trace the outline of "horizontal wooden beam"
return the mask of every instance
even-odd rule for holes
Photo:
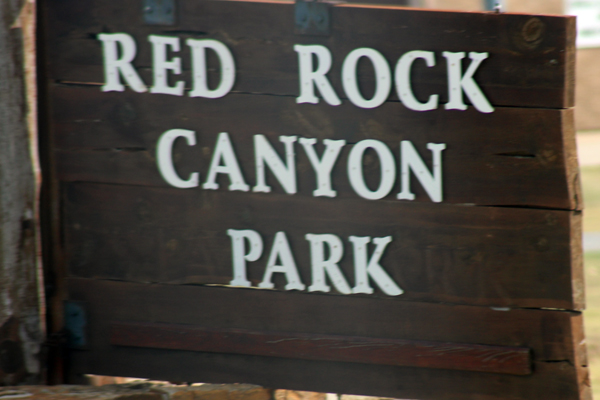
[[[350,185],[347,172],[348,155],[354,144],[368,138],[374,138],[386,144],[395,157],[400,157],[400,141],[405,140],[413,142],[430,169],[431,154],[426,143],[444,143],[448,147],[443,153],[443,203],[571,209],[581,209],[577,160],[573,126],[573,111],[517,108],[497,108],[494,113],[484,114],[474,110],[455,112],[441,109],[425,113],[410,111],[397,102],[389,102],[376,109],[360,109],[348,103],[335,107],[327,105],[298,105],[294,97],[231,94],[221,99],[204,99],[181,97],[144,96],[133,92],[102,93],[99,87],[57,86],[52,89],[54,141],[58,180],[114,183],[132,185],[169,186],[159,173],[155,157],[157,143],[161,133],[174,128],[188,129],[196,132],[197,146],[186,146],[181,143],[174,149],[175,167],[182,177],[198,171],[205,181],[218,134],[226,131],[231,139],[244,179],[250,186],[256,183],[253,137],[264,134],[279,154],[284,150],[279,138],[283,135],[316,138],[319,153],[325,139],[347,141],[331,173],[332,185],[341,197],[358,198]],[[295,143],[298,196],[314,197],[315,173],[301,144]],[[415,192],[417,202],[432,202],[414,179],[410,186]],[[378,159],[365,166],[365,176],[379,176]],[[275,180],[271,190],[281,193],[281,189]],[[221,190],[227,190],[227,185],[221,184]],[[397,189],[389,197],[396,196]]]
[[[309,286],[312,278],[310,247],[305,234],[334,234],[342,240],[345,257],[337,264],[352,286],[356,280],[350,236],[393,237],[380,261],[384,269],[405,292],[398,298],[404,301],[428,301],[503,307],[533,307],[582,309],[583,300],[578,289],[582,284],[581,276],[573,273],[581,269],[580,251],[571,248],[569,238],[581,216],[575,212],[497,207],[480,207],[381,200],[374,202],[358,199],[303,198],[272,193],[225,192],[72,182],[64,185],[64,220],[65,248],[70,257],[67,263],[71,276],[145,282],[227,285],[233,279],[231,239],[226,230],[250,227],[264,237],[265,249],[261,257],[247,266],[247,277],[254,287],[262,281],[275,233],[283,230],[289,240],[301,281]],[[284,290],[284,274],[276,274],[275,289]],[[386,297],[375,284],[373,297]],[[538,284],[541,276],[545,285]]]
[[[530,349],[523,347],[517,347],[407,340],[299,333],[261,332],[233,329],[209,329],[190,325],[124,322],[112,322],[110,341],[112,345],[208,352],[305,359],[310,360],[351,362],[398,366],[446,369],[519,375],[530,375],[532,363]]]
[[[47,39],[48,80],[97,84],[104,82],[101,44],[96,35],[105,32],[126,32],[137,41],[137,54],[133,63],[146,84],[152,83],[152,55],[148,35],[157,34],[179,37],[183,44],[187,38],[208,38],[218,40],[229,47],[235,58],[238,75],[233,91],[238,92],[293,96],[298,94],[298,58],[292,47],[296,44],[320,44],[331,50],[333,58],[329,78],[336,92],[343,96],[340,71],[344,59],[353,49],[363,47],[374,48],[383,54],[392,66],[407,51],[424,50],[436,52],[436,64],[430,68],[416,68],[412,78],[415,95],[423,102],[432,94],[439,94],[441,104],[447,101],[446,69],[442,51],[489,52],[489,58],[478,70],[477,80],[486,96],[494,106],[565,108],[573,106],[575,18],[571,16],[534,16],[505,13],[465,13],[439,12],[348,4],[336,4],[331,7],[331,34],[327,36],[295,35],[293,2],[180,1],[178,24],[168,28],[136,23],[142,16],[138,7],[124,7],[118,2],[91,0],[82,5],[73,0],[50,0],[42,6],[48,14]],[[191,86],[190,53],[185,45],[175,55],[181,58],[183,72],[177,79],[185,80],[187,88]],[[360,69],[361,83],[367,94],[373,87],[372,72]],[[216,74],[209,74],[209,80],[218,79]]]
[[[81,374],[119,376],[135,376],[182,382],[254,383],[266,387],[334,393],[343,393],[403,399],[441,400],[485,399],[490,400],[552,400],[581,399],[577,382],[583,382],[587,369],[574,351],[573,343],[581,343],[581,314],[556,310],[508,309],[411,301],[387,301],[369,296],[362,297],[322,295],[316,293],[288,292],[195,285],[140,284],[96,279],[68,278],[67,282],[69,299],[85,302],[88,319],[89,350],[70,352],[70,375],[73,379]],[[142,337],[130,339],[136,347],[110,344],[113,322],[154,323],[228,331],[243,328],[246,332],[281,333],[295,337],[296,332],[335,337],[397,339],[438,343],[478,344],[498,348],[518,347],[531,349],[531,375],[521,375],[377,364],[362,362],[327,361],[297,358],[142,347]],[[189,336],[181,341],[192,343]]]

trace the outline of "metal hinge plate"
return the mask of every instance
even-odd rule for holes
[[[295,34],[328,36],[330,34],[331,22],[330,11],[331,5],[323,2],[312,1],[296,0],[295,5]]]
[[[143,7],[144,23],[152,25],[175,25],[175,0],[143,0]]]
[[[74,349],[83,349],[87,348],[88,342],[87,336],[88,324],[86,307],[84,302],[70,300],[64,302],[66,341],[67,347]]]

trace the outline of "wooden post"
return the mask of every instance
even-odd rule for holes
[[[0,9],[0,91],[0,288],[0,351],[3,356],[0,362],[0,384],[39,383],[41,374],[39,357],[41,342],[43,338],[40,311],[38,289],[36,184],[30,139],[35,137],[36,114],[35,103],[35,56],[34,41],[35,7],[32,1],[9,0],[2,2]]]
[[[51,270],[56,278],[51,329],[59,329],[62,314],[67,337],[65,380],[76,382],[84,374],[143,377],[180,382],[248,382],[277,388],[429,400],[482,399],[588,400],[589,396],[581,313],[584,303],[581,237],[581,199],[573,125],[575,18],[488,12],[470,13],[416,10],[404,7],[292,2],[177,0],[172,7],[139,7],[106,0],[46,0],[41,8],[44,16],[44,152],[48,157]]]

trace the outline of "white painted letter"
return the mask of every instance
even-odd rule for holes
[[[131,64],[136,54],[136,45],[134,40],[130,35],[123,33],[115,33],[111,34],[99,34],[98,39],[102,41],[104,63],[105,83],[101,89],[103,92],[114,91],[124,91],[124,85],[120,83],[119,74],[125,79],[126,83],[130,85],[131,89],[137,92],[147,92],[146,87]],[[119,43],[121,52],[121,58],[118,58],[117,42]]]
[[[204,39],[200,40],[194,39],[187,39],[186,44],[192,49],[193,81],[193,90],[189,93],[189,97],[219,98],[225,96],[232,89],[235,82],[235,65],[233,56],[229,49],[221,42],[211,39]],[[207,79],[206,49],[212,49],[218,56],[220,63],[220,69],[221,79],[219,85],[214,89],[208,89]]]
[[[383,142],[371,139],[367,139],[359,142],[352,148],[348,160],[348,171],[350,183],[357,194],[364,198],[371,200],[376,200],[385,197],[391,190],[394,184],[396,176],[396,169],[393,155],[389,148]],[[376,191],[371,191],[367,186],[364,180],[363,169],[363,159],[364,153],[368,148],[372,148],[378,155],[380,161],[381,173],[381,179],[379,187]]]
[[[449,102],[445,105],[445,109],[451,109],[466,110],[467,108],[463,101],[462,93],[465,92],[475,108],[482,113],[492,113],[494,109],[489,102],[473,78],[476,71],[482,61],[488,58],[488,52],[482,53],[470,52],[469,57],[472,61],[464,75],[462,75],[461,61],[465,56],[465,52],[443,52],[443,56],[447,59]]]
[[[375,50],[370,48],[358,48],[349,53],[345,59],[342,68],[342,81],[345,92],[352,103],[359,107],[368,109],[377,107],[384,103],[387,99],[391,90],[392,83],[390,67],[382,54]],[[375,92],[372,99],[366,100],[362,95],[358,86],[356,69],[358,61],[362,57],[366,57],[372,62],[375,72]]]
[[[343,274],[337,264],[343,257],[343,246],[342,242],[337,236],[330,234],[306,234],[305,237],[311,244],[311,256],[312,284],[308,289],[309,292],[321,291],[330,293],[331,287],[325,283],[325,271],[328,274],[337,291],[344,294],[350,294],[351,290]],[[329,259],[325,260],[325,252],[324,248],[326,242],[329,248]]]
[[[219,188],[216,178],[218,173],[223,173],[229,175],[230,184],[228,189],[231,191],[239,190],[240,191],[248,191],[249,187],[244,180],[229,137],[228,133],[223,132],[219,134],[206,181],[203,185],[203,189],[210,189],[215,190]],[[221,160],[223,161],[224,165],[221,165]]]
[[[440,144],[428,143],[427,148],[433,152],[433,173],[429,172],[423,161],[410,141],[401,141],[401,191],[397,196],[398,199],[409,200],[414,200],[415,196],[410,190],[410,170],[412,169],[415,175],[433,202],[440,202],[443,200],[442,182],[442,163],[441,152],[446,148],[446,144]]]
[[[280,231],[276,233],[273,246],[268,261],[263,280],[259,285],[260,288],[266,288],[270,289],[274,288],[274,284],[271,281],[273,273],[284,273],[288,282],[285,287],[285,290],[305,290],[305,285],[301,282],[293,256],[287,239],[285,233]],[[275,265],[278,257],[282,265]]]
[[[257,185],[253,188],[253,192],[265,192],[267,193],[271,191],[271,187],[266,185],[266,178],[265,163],[267,164],[284,189],[289,194],[295,194],[297,189],[296,181],[295,158],[295,154],[293,144],[297,140],[297,136],[279,136],[280,141],[284,143],[286,156],[286,164],[285,166],[264,135],[254,135],[254,141]]]
[[[393,240],[391,236],[372,239],[376,247],[369,261],[367,256],[368,245],[371,241],[371,237],[362,237],[350,236],[349,240],[353,243],[354,251],[355,281],[356,286],[352,290],[353,293],[360,293],[373,294],[373,289],[369,284],[369,275],[385,294],[392,296],[402,295],[403,291],[385,271],[379,263],[387,245]]]
[[[438,106],[438,95],[431,95],[426,103],[422,103],[417,100],[413,93],[410,79],[411,73],[411,68],[415,60],[420,58],[425,60],[427,67],[433,67],[435,64],[434,52],[415,50],[404,54],[399,60],[396,66],[395,73],[395,78],[397,94],[404,105],[409,109],[417,111],[427,111],[436,109]]]
[[[321,160],[319,160],[314,147],[317,139],[311,138],[300,138],[299,141],[305,151],[316,174],[317,180],[317,189],[313,191],[313,196],[316,197],[322,196],[327,197],[336,197],[337,193],[331,186],[331,172],[343,146],[346,144],[346,140],[335,140],[325,139],[324,143],[326,147],[323,153]]]
[[[238,230],[228,229],[227,233],[232,239],[232,248],[233,270],[234,278],[229,284],[233,286],[250,287],[251,283],[246,276],[246,261],[252,262],[259,259],[263,250],[263,242],[261,237],[255,230]],[[248,241],[250,249],[248,253],[246,253],[246,246],[245,239]]]
[[[299,54],[299,65],[300,95],[296,100],[297,103],[306,103],[317,104],[319,100],[314,93],[314,86],[316,86],[327,103],[334,106],[340,105],[341,102],[325,75],[329,71],[332,61],[331,54],[326,47],[319,45],[294,45],[294,50]],[[318,58],[318,68],[315,72],[313,68],[313,54]]]
[[[180,48],[179,38],[173,37],[150,35],[148,39],[153,44],[153,85],[150,90],[151,93],[162,94],[167,94],[179,96],[183,96],[184,86],[184,81],[178,81],[173,88],[168,85],[168,71],[171,70],[176,75],[181,74],[181,60],[178,56],[167,62],[167,47],[170,47],[174,52],[178,52]]]
[[[156,155],[158,168],[161,175],[166,182],[175,187],[180,188],[187,188],[198,187],[199,173],[195,172],[191,174],[188,180],[182,180],[178,175],[174,168],[172,156],[172,148],[174,143],[177,138],[182,137],[187,140],[188,145],[192,146],[196,145],[195,131],[180,129],[172,129],[163,133],[159,138],[157,145],[157,151]]]

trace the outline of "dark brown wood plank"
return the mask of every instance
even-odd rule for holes
[[[339,265],[352,287],[354,280],[352,247],[348,240],[349,235],[378,237],[393,236],[380,263],[405,292],[397,299],[439,301],[496,306],[580,309],[583,305],[580,247],[571,247],[571,238],[579,234],[580,213],[564,211],[464,206],[437,204],[341,199],[298,198],[288,195],[230,192],[201,191],[79,183],[66,184],[63,194],[65,253],[71,275],[136,281],[205,284],[227,284],[233,278],[230,239],[226,229],[254,229],[264,236],[265,249],[261,258],[255,263],[248,263],[248,278],[255,285],[261,282],[275,232],[286,232],[302,280],[307,286],[311,283],[310,245],[303,235],[329,233],[337,235],[343,241],[346,253]],[[276,286],[281,289],[286,281],[275,278]]]
[[[447,369],[517,375],[528,375],[532,373],[531,368],[530,349],[521,347],[489,346],[472,344],[380,339],[376,338],[296,333],[278,333],[225,329],[209,329],[187,325],[175,324],[113,322],[111,326],[110,344],[120,346],[139,347],[204,352],[240,354],[313,360],[349,362],[410,367]]]
[[[445,102],[447,97],[446,70],[442,51],[490,52],[490,58],[478,69],[477,80],[494,106],[510,106],[564,108],[573,106],[573,64],[575,23],[573,17],[553,16],[536,16],[513,14],[437,12],[409,9],[341,4],[332,5],[332,33],[328,37],[294,35],[294,7],[292,3],[225,1],[180,2],[178,25],[170,27],[157,27],[143,24],[140,6],[124,7],[119,3],[102,0],[89,1],[84,4],[76,1],[52,0],[44,3],[47,13],[48,56],[46,60],[50,81],[97,83],[103,82],[101,46],[95,35],[104,32],[124,32],[132,34],[138,43],[138,56],[134,62],[146,83],[150,86],[151,49],[147,39],[150,34],[177,36],[181,38],[212,38],[223,42],[230,48],[236,60],[237,78],[233,91],[298,96],[297,54],[293,50],[293,44],[323,44],[332,50],[333,60],[330,78],[338,94],[345,96],[339,79],[343,58],[352,50],[361,47],[375,48],[383,54],[393,67],[401,55],[412,50],[435,51],[437,60],[436,67],[415,69],[413,80],[418,97],[425,100],[432,93],[440,94],[440,101]],[[372,73],[366,69],[360,80],[367,93],[372,85]],[[184,45],[181,53],[184,69],[190,69],[189,49]],[[190,87],[189,72],[182,76]]]
[[[500,311],[486,307],[456,306],[429,303],[381,301],[371,298],[336,297],[325,301],[323,295],[256,290],[174,285],[148,285],[69,278],[70,298],[88,303],[90,343],[93,350],[73,352],[72,373],[97,373],[124,376],[134,372],[140,376],[184,381],[247,382],[274,387],[344,393],[393,396],[399,398],[458,400],[467,398],[506,399],[581,399],[577,384],[577,371],[586,369],[576,362],[571,341],[577,339],[573,331],[580,323],[580,314],[560,311],[515,309]],[[216,328],[287,332],[302,332],[327,335],[362,335],[367,331],[371,337],[408,340],[447,341],[488,345],[527,347],[532,349],[533,373],[526,376],[421,368],[414,368],[341,362],[321,362],[284,358],[121,347],[110,345],[110,321],[130,321],[173,324],[184,323]]]
[[[579,368],[577,372],[581,398],[587,400],[592,400],[591,379],[589,370],[587,367],[589,365],[587,353],[587,346],[585,336],[583,319],[583,315],[581,315],[572,320],[571,336],[573,341],[573,346],[575,358],[575,362],[574,365],[579,366],[587,366],[584,368]]]
[[[88,305],[88,350],[69,351],[70,376],[87,373],[186,381],[258,383],[270,387],[423,399],[547,400],[584,399],[589,390],[581,316],[584,305],[581,251],[581,201],[573,127],[574,18],[490,13],[452,13],[347,4],[332,4],[332,33],[328,36],[294,35],[293,3],[238,1],[178,1],[177,26],[144,25],[140,6],[103,1],[49,0],[41,4],[46,47],[42,56],[48,93],[49,159],[53,159],[54,227],[60,234],[53,248],[56,272],[68,271],[67,292],[59,295]],[[220,190],[179,190],[165,185],[156,169],[155,148],[160,133],[173,128],[191,129],[198,133],[198,146],[176,145],[174,153],[179,173],[201,172],[203,182],[218,132],[230,132],[247,184],[255,184],[252,136],[264,133],[277,148],[279,135],[339,139],[349,142],[332,174],[338,196],[334,199],[312,197],[316,179],[301,147],[296,145],[299,193],[290,197],[270,176],[273,194],[228,192],[223,178]],[[302,281],[308,287],[312,279],[310,248],[305,234],[337,234],[346,250],[338,265],[351,286],[356,283],[350,235],[393,238],[379,262],[405,292],[400,297],[387,296],[375,286],[374,295],[285,291],[283,273],[275,274],[273,290],[229,287],[232,274],[231,242],[226,229],[254,229],[262,235],[266,249],[256,262],[248,262],[248,277],[254,286],[261,281],[276,231],[286,233]],[[237,76],[233,92],[217,100],[149,94],[102,92],[103,68],[98,33],[129,32],[137,41],[138,55],[133,63],[148,86],[152,85],[150,34],[176,36],[181,40],[183,68],[180,78],[191,87],[190,54],[185,38],[213,38],[225,43],[235,55]],[[339,73],[345,56],[359,46],[379,50],[393,67],[400,56],[413,49],[435,52],[436,66],[427,69],[416,64],[411,77],[418,100],[439,93],[441,105],[447,101],[447,70],[442,52],[490,52],[474,77],[496,109],[492,114],[440,109],[422,113],[407,110],[393,93],[384,105],[374,110],[359,109],[345,99]],[[345,169],[350,146],[363,139],[381,140],[397,155],[400,140],[411,140],[430,164],[426,143],[444,143],[444,203],[432,203],[413,177],[417,202],[400,202],[394,197],[400,182],[385,200],[365,201],[352,192]],[[298,104],[298,62],[294,44],[322,44],[331,50],[334,62],[328,76],[344,103],[340,106]],[[508,350],[516,357],[501,365],[480,358],[482,349]],[[374,90],[373,72],[366,62],[357,71],[361,90],[367,94]],[[367,183],[377,183],[378,163],[366,158]],[[216,62],[209,56],[209,82],[217,83]],[[448,342],[462,352],[447,353]]]
[[[581,321],[579,312],[548,310],[498,308],[418,302],[405,302],[385,301],[371,297],[331,296],[315,293],[289,292],[212,286],[147,284],[77,278],[67,278],[70,299],[87,303],[89,314],[89,332],[92,340],[101,340],[103,348],[110,345],[110,324],[114,322],[130,322],[198,325],[210,329],[241,329],[256,331],[352,336],[364,336],[367,331],[371,338],[482,344],[481,345],[531,348],[534,362],[549,362],[563,360],[575,364],[577,356],[571,342],[579,337],[573,331]]]
[[[81,352],[74,352],[73,361],[76,369],[71,371],[75,377],[90,370],[93,374],[113,376],[126,376],[134,370],[139,375],[153,379],[177,382],[194,382],[198,380],[216,383],[250,383],[293,390],[308,390],[317,392],[366,395],[370,396],[428,400],[462,400],[472,398],[481,398],[493,400],[528,400],[532,399],[565,400],[591,400],[576,387],[575,372],[564,363],[539,363],[534,366],[539,375],[529,380],[512,376],[480,373],[475,377],[469,372],[447,370],[441,373],[431,373],[431,369],[381,366],[355,363],[318,363],[314,361],[263,357],[129,348],[131,349],[107,350],[105,354]],[[169,368],[164,367],[164,362],[168,362]]]
[[[500,108],[490,115],[471,110],[455,114],[442,109],[427,113],[415,113],[404,109],[397,103],[388,103],[374,110],[360,110],[347,104],[338,107],[298,105],[292,97],[233,95],[217,100],[174,98],[163,96],[141,97],[134,93],[101,93],[94,87],[55,87],[52,91],[53,124],[52,129],[57,150],[58,180],[167,186],[157,170],[155,155],[156,141],[164,131],[175,128],[194,130],[199,144],[193,147],[180,143],[175,150],[176,167],[184,177],[193,171],[200,172],[201,181],[206,179],[217,134],[228,131],[247,184],[255,184],[253,135],[264,134],[282,155],[283,148],[277,137],[284,135],[325,139],[345,139],[347,143],[333,171],[332,182],[340,197],[356,198],[347,176],[347,157],[352,145],[364,139],[376,139],[386,143],[394,155],[399,169],[400,140],[410,140],[429,163],[431,156],[426,143],[447,143],[447,149],[443,152],[444,202],[484,205],[519,206],[571,209],[581,209],[580,187],[572,115],[572,110],[556,110]],[[295,143],[299,196],[311,196],[315,186],[315,174],[301,145]],[[416,201],[431,201],[414,178],[411,186],[417,194]],[[377,160],[366,168],[369,175],[378,176],[379,167]],[[273,191],[282,192],[282,188],[274,182]],[[387,198],[396,196],[396,189]]]

